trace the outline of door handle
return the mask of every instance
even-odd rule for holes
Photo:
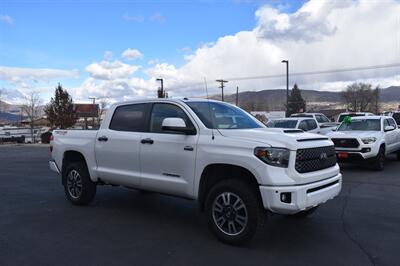
[[[152,139],[148,138],[144,139],[142,139],[141,142],[143,144],[153,144],[154,142]]]
[[[107,142],[108,141],[108,137],[104,136],[102,136],[98,138],[98,141],[102,141]]]
[[[192,151],[195,149],[191,146],[185,146],[184,149],[186,151]]]

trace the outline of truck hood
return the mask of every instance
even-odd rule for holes
[[[219,131],[223,136],[238,139],[259,143],[267,146],[274,147],[281,147],[286,148],[292,150],[296,150],[299,148],[306,148],[322,146],[328,146],[334,144],[325,136],[293,130],[288,130],[276,128],[256,128],[254,129],[224,129]]]
[[[327,135],[328,137],[333,138],[359,138],[374,137],[378,138],[381,134],[381,132],[379,131],[335,131],[337,132],[332,132]]]

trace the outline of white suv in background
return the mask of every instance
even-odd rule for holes
[[[326,126],[320,126],[314,118],[294,117],[290,117],[288,118],[274,119],[269,121],[267,124],[267,127],[272,128],[282,128],[287,130],[294,129],[301,130],[306,132],[325,135],[333,131],[331,130],[337,127],[335,126],[328,127]]]
[[[297,113],[293,114],[289,117],[296,117],[296,118],[300,117],[309,118],[313,118],[320,124],[332,123],[332,121],[327,117],[324,114],[320,113]]]
[[[390,117],[374,116],[365,116],[363,117],[353,117],[350,122],[343,122],[336,131],[329,134],[328,135],[334,143],[338,160],[341,162],[365,162],[370,163],[373,168],[377,170],[383,170],[385,160],[385,156],[391,153],[397,153],[398,160],[400,157],[400,131],[394,119]]]

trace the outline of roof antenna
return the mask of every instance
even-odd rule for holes
[[[215,137],[214,134],[214,129],[213,131],[214,125],[211,112],[211,108],[209,100],[208,89],[206,78],[207,77],[204,77],[204,81],[206,93],[208,105],[209,116],[211,124],[212,139],[213,141]]]

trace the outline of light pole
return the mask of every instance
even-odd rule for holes
[[[289,61],[287,60],[282,60],[281,62],[286,64],[286,116],[288,116],[288,111],[289,95]]]
[[[161,86],[159,91],[158,94],[158,98],[165,98],[164,90],[163,89],[163,79],[161,78],[157,78],[156,80],[161,82]]]

